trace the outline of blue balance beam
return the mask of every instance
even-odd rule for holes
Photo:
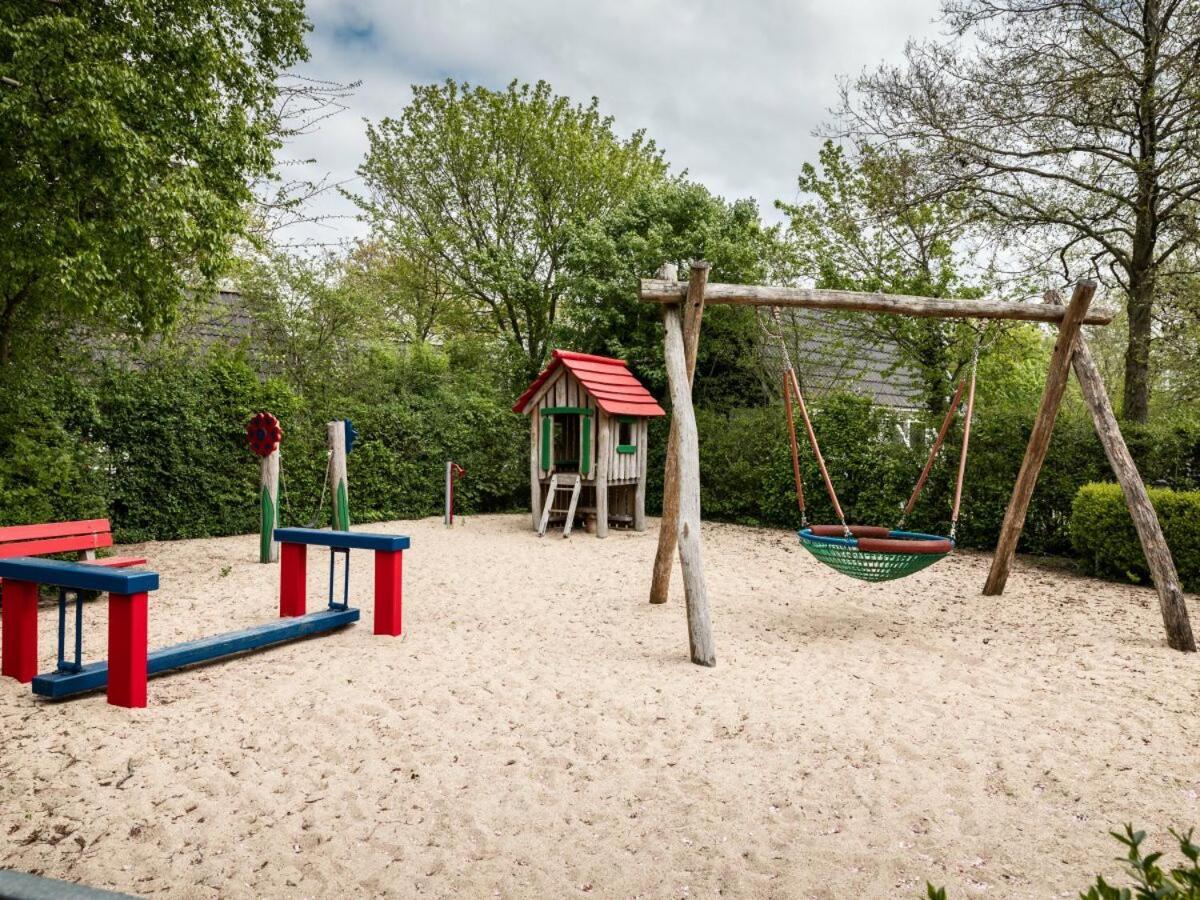
[[[361,613],[357,608],[323,610],[300,617],[283,619],[247,629],[174,645],[149,652],[147,674],[152,677],[173,670],[199,663],[209,662],[246,652],[327,632],[358,621]],[[32,683],[33,693],[54,700],[104,688],[108,678],[108,662],[103,661],[84,665],[80,671],[64,673],[54,672],[35,676]]]
[[[410,547],[410,537],[401,535],[377,534],[362,532],[338,531],[304,528],[279,528],[274,530],[274,538],[277,542],[328,547],[339,549],[360,549],[390,552],[406,550]]]
[[[130,569],[112,569],[94,565],[31,557],[17,557],[0,561],[0,579],[30,582],[72,590],[86,590],[128,595],[153,591],[159,589],[159,577],[156,572]]]

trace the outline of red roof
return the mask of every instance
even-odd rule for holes
[[[629,371],[625,360],[569,351],[553,350],[551,361],[521,396],[513,408],[514,412],[525,412],[527,404],[548,381],[558,369],[565,366],[582,384],[603,411],[611,415],[646,417],[664,416],[665,412],[649,392]]]

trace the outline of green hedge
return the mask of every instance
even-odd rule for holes
[[[244,357],[227,351],[150,353],[137,367],[103,364],[87,358],[50,360],[34,379],[0,375],[0,525],[110,515],[120,540],[174,539],[254,532],[257,527],[257,466],[241,431],[251,412],[269,408],[284,424],[282,522],[328,524],[328,501],[317,511],[325,464],[325,422],[348,416],[363,435],[349,459],[352,521],[358,523],[439,514],[445,460],[453,457],[468,469],[457,498],[464,513],[527,509],[528,447],[526,418],[510,412],[511,391],[495,384],[484,368],[452,361],[439,351],[374,351],[361,353],[328,379],[302,387],[279,378],[261,378]],[[798,526],[784,414],[776,406],[697,410],[706,519],[785,528]],[[847,517],[856,522],[893,524],[922,464],[925,450],[900,441],[895,415],[857,396],[824,397],[812,412]],[[1072,508],[1081,485],[1112,477],[1086,411],[1077,401],[1064,407],[1029,511],[1020,549],[1032,553],[1075,553],[1071,535]],[[963,547],[993,547],[1029,435],[1034,410],[986,403],[977,410],[959,537]],[[1189,491],[1200,488],[1200,424],[1188,420],[1125,428],[1126,438],[1147,482]],[[957,444],[956,436],[936,467],[910,528],[942,533],[947,529]],[[648,510],[659,510],[668,419],[651,422]],[[802,462],[812,521],[833,520],[811,453],[804,452]],[[1140,555],[1103,552],[1114,561],[1101,574],[1139,576]],[[1191,535],[1176,525],[1175,552],[1183,556]]]
[[[1072,544],[1087,572],[1103,577],[1125,579],[1137,583],[1149,583],[1149,575],[1138,537],[1119,485],[1106,482],[1082,485],[1074,500],[1070,527]],[[1149,494],[1169,545],[1184,588],[1191,592],[1200,591],[1200,491],[1176,491],[1151,487]]]
[[[704,518],[745,524],[792,528],[798,524],[784,414],[779,405],[722,411],[698,409]],[[847,518],[862,523],[894,524],[924,461],[925,448],[909,447],[899,439],[895,416],[857,396],[827,396],[814,410],[814,422]],[[1082,485],[1112,476],[1087,411],[1076,402],[1063,407],[1028,514],[1020,545],[1022,553],[1072,555],[1070,524],[1075,495]],[[1029,439],[1034,410],[1003,405],[976,410],[959,533],[960,547],[992,549]],[[1148,483],[1168,484],[1179,489],[1196,489],[1200,463],[1200,425],[1190,420],[1124,427],[1127,441]],[[939,459],[909,527],[943,534],[947,530],[958,446],[956,435]],[[810,452],[802,446],[802,468],[812,521],[832,521],[832,511]],[[668,422],[664,419],[652,423],[648,502],[652,510],[661,504],[661,476]]]
[[[196,357],[155,356],[139,369],[95,364],[13,383],[11,391],[0,391],[0,526],[109,515],[119,542],[189,538],[255,532],[258,527],[258,464],[245,442],[244,424],[255,410],[268,409],[279,417],[284,430],[281,522],[291,525],[328,524],[329,500],[317,510],[325,467],[326,421],[351,418],[362,436],[347,460],[353,523],[436,515],[441,511],[445,460],[453,458],[468,469],[456,498],[463,513],[514,509],[527,502],[528,445],[525,421],[511,414],[505,393],[451,371],[445,359],[399,354],[365,358],[347,387],[308,397],[278,379],[260,379],[242,356],[219,351]]]

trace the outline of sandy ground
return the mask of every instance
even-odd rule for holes
[[[787,533],[717,525],[704,527],[719,661],[711,671],[688,664],[680,588],[665,607],[645,603],[656,533],[536,538],[524,516],[475,517],[450,532],[433,519],[370,527],[414,537],[405,561],[405,638],[371,636],[369,558],[357,553],[351,582],[365,621],[336,634],[153,680],[147,710],[114,709],[99,695],[59,704],[42,702],[11,680],[0,682],[0,865],[139,894],[184,897],[468,896],[533,897],[921,897],[926,878],[950,888],[951,896],[1072,897],[1099,870],[1117,874],[1109,828],[1132,819],[1161,846],[1167,825],[1200,825],[1200,661],[1165,649],[1153,591],[1070,576],[1020,563],[1003,598],[979,596],[988,558],[964,552],[901,582],[867,587],[818,566]],[[151,604],[151,646],[248,625],[274,616],[278,572],[255,563],[255,537],[144,545],[163,582]],[[88,655],[104,654],[104,603],[88,605]],[[53,667],[55,612],[41,612],[43,668]],[[310,557],[310,599],[324,597],[325,556]]]

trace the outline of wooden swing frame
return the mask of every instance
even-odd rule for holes
[[[665,468],[662,518],[649,602],[662,604],[667,598],[674,558],[677,550],[684,582],[691,661],[710,668],[716,664],[700,531],[700,480],[698,434],[691,390],[704,306],[710,304],[792,307],[927,317],[999,319],[1057,324],[1058,332],[1037,414],[1007,509],[983,594],[1000,595],[1006,585],[1036,483],[1048,451],[1054,424],[1073,366],[1099,437],[1129,505],[1158,595],[1169,647],[1188,653],[1196,650],[1183,592],[1169,549],[1144,484],[1122,436],[1100,374],[1081,329],[1082,325],[1106,325],[1114,318],[1109,311],[1089,309],[1097,287],[1094,281],[1077,282],[1066,306],[1055,292],[1048,292],[1042,305],[982,300],[954,300],[800,288],[708,283],[709,262],[693,261],[688,282],[679,282],[675,265],[663,264],[658,278],[641,280],[640,300],[663,305],[666,367],[673,406]]]

